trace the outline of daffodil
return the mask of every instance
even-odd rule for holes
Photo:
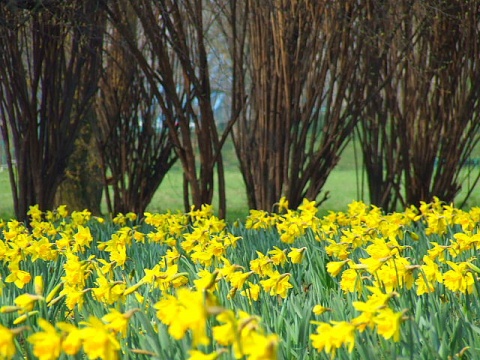
[[[320,315],[328,311],[331,311],[331,309],[323,306],[319,304],[316,304],[312,310],[315,315]]]
[[[253,282],[247,282],[248,286],[249,287],[242,291],[241,290],[241,295],[242,295],[248,298],[249,300],[258,301],[261,289],[260,285],[252,283]]]
[[[77,287],[74,287],[65,285],[63,289],[60,293],[60,296],[65,296],[66,298],[65,303],[68,309],[73,310],[76,306],[78,309],[82,309],[84,302],[84,294],[89,291],[91,290],[87,289],[81,289]],[[52,301],[50,304],[53,304],[53,299]]]
[[[312,346],[319,351],[324,351],[335,356],[336,350],[343,346],[347,346],[348,351],[352,353],[355,343],[355,338],[354,336],[355,326],[348,322],[343,321],[341,322],[332,322],[332,324],[322,322],[318,323],[316,334],[311,334],[310,338],[312,341]]]
[[[34,281],[34,290],[36,295],[38,296],[42,296],[43,294],[44,288],[44,284],[43,277],[41,276],[35,276]]]
[[[11,359],[15,356],[16,352],[16,349],[14,341],[14,336],[15,336],[14,332],[10,329],[5,327],[0,324],[0,358],[3,359]]]
[[[64,322],[60,322],[55,325],[61,330],[62,338],[62,350],[65,354],[70,355],[76,355],[80,351],[82,344],[82,331],[74,325],[69,323]]]
[[[279,249],[278,247],[274,246],[274,249],[269,251],[268,254],[272,255],[270,257],[274,265],[283,265],[286,263],[287,259],[287,257],[285,253],[285,250]]]
[[[205,354],[205,353],[199,350],[189,350],[189,356],[188,360],[214,360],[218,358],[221,354],[220,352],[214,352],[209,354]]]
[[[377,327],[378,334],[382,336],[387,340],[391,338],[396,342],[400,341],[400,326],[402,322],[403,314],[402,312],[394,312],[391,308],[387,307],[378,310],[378,314],[373,318],[373,321]]]
[[[466,262],[458,263],[459,264],[449,261],[445,262],[453,269],[448,271],[443,274],[443,283],[445,287],[454,292],[459,291],[463,293],[473,293],[475,280],[472,273],[469,268]]]
[[[435,284],[443,282],[443,276],[439,269],[438,264],[433,261],[429,256],[425,255],[423,258],[424,264],[420,266],[421,271],[417,275],[417,279],[415,280],[415,284],[417,288],[416,294],[419,296],[426,293],[432,293],[435,289]]]
[[[43,297],[38,295],[28,294],[30,293],[25,293],[16,297],[14,301],[15,305],[19,308],[19,314],[21,314],[32,311],[35,304],[38,300],[43,299]]]
[[[405,287],[409,290],[413,285],[414,281],[413,272],[418,266],[412,266],[408,260],[408,259],[401,257],[395,257],[390,259],[377,271],[376,275],[379,282],[380,282],[387,292],[391,292],[396,289],[400,287]]]
[[[74,234],[73,237],[74,242],[72,252],[82,251],[85,247],[89,247],[93,239],[89,228],[81,225],[80,224],[77,228],[77,233]]]
[[[325,249],[326,253],[331,257],[335,257],[339,259],[340,260],[346,260],[350,254],[350,252],[351,244],[347,243],[338,243],[333,240],[329,239],[326,240],[331,244],[325,247]]]
[[[448,250],[452,257],[456,257],[465,252],[473,248],[478,248],[480,240],[480,234],[468,235],[464,233],[457,233],[453,235],[455,241],[450,240],[451,244]]]
[[[237,271],[240,270],[244,270],[244,267],[236,264],[232,264],[228,258],[222,257],[221,260],[223,264],[223,266],[218,268],[218,274],[220,278],[223,278],[229,281],[231,276]]]
[[[391,257],[389,256],[394,255],[399,252],[398,251],[397,249],[392,249],[383,238],[376,238],[378,239],[374,239],[372,244],[365,248],[366,251],[372,258],[377,259],[381,259]]]
[[[56,211],[61,218],[66,218],[68,216],[68,212],[67,207],[66,205],[61,205],[57,207]]]
[[[115,333],[119,333],[124,338],[126,337],[129,319],[131,318],[133,314],[140,309],[133,309],[125,313],[122,313],[115,309],[110,309],[109,313],[102,317],[102,321],[106,323],[106,328],[111,330]]]
[[[213,337],[218,344],[225,346],[229,346],[233,344],[237,340],[238,322],[234,313],[232,310],[226,310],[216,316],[216,320],[222,325],[213,326],[212,331]]]
[[[120,299],[123,295],[126,289],[126,284],[122,281],[110,281],[104,276],[100,273],[95,282],[97,287],[92,288],[92,292],[96,300],[104,303],[110,305],[114,303]]]
[[[242,289],[246,280],[249,279],[247,278],[255,272],[251,271],[245,273],[239,272],[235,272],[230,276],[229,280],[232,287],[236,289]]]
[[[85,285],[86,280],[89,274],[89,265],[81,261],[79,257],[71,252],[67,252],[66,256],[67,260],[63,266],[65,274],[62,279],[66,286],[72,287],[79,288],[83,289]]]
[[[28,272],[20,269],[16,266],[10,269],[11,273],[5,278],[5,282],[7,283],[11,283],[13,282],[19,289],[23,289],[23,287],[31,281],[31,274]]]
[[[327,271],[330,275],[334,277],[338,275],[340,273],[344,266],[348,261],[349,260],[345,260],[341,261],[332,261],[328,263],[327,264]]]
[[[293,264],[298,264],[302,262],[303,257],[304,253],[307,249],[306,247],[298,248],[296,248],[292,247],[290,253],[289,251],[288,256]]]
[[[252,229],[256,230],[261,229],[268,229],[274,226],[276,221],[276,217],[263,210],[257,210],[251,209],[247,218],[245,225],[247,229]]]
[[[33,345],[33,352],[35,356],[41,360],[45,360],[56,359],[60,357],[61,351],[61,336],[57,332],[54,326],[44,319],[39,318],[38,323],[40,327],[41,327],[43,331],[34,334],[28,337],[28,341]]]
[[[177,291],[177,297],[170,295],[166,295],[158,302],[154,306],[157,311],[157,316],[162,322],[168,326],[169,334],[176,339],[180,339],[184,337],[185,333],[189,330],[193,332],[193,337],[194,345],[207,345],[209,340],[206,334],[206,322],[208,314],[203,292],[199,291],[193,291],[186,288],[179,288]]]
[[[219,272],[217,270],[212,273],[205,269],[200,271],[197,275],[199,276],[199,279],[193,280],[194,283],[197,290],[207,290],[212,291],[217,288],[218,276]]]
[[[339,242],[349,244],[352,249],[360,248],[368,241],[372,240],[371,234],[368,234],[365,228],[359,225],[351,226],[351,229],[345,229],[341,230],[342,235]]]
[[[63,283],[59,283],[48,293],[45,299],[45,300],[48,305],[57,295],[63,285]]]
[[[39,311],[35,310],[33,311],[27,312],[14,319],[13,324],[16,325],[21,324],[25,322],[31,317],[38,315]]]
[[[25,251],[25,253],[30,255],[32,263],[39,259],[46,261],[54,261],[58,256],[58,251],[53,248],[53,244],[49,242],[47,238],[44,237],[39,240],[32,240],[29,247]]]
[[[95,359],[99,358],[104,359],[115,360],[119,358],[120,345],[118,341],[110,330],[108,325],[104,324],[101,320],[91,316],[87,321],[79,323],[84,326],[79,333],[83,345],[83,349],[86,355],[91,359]]]
[[[270,258],[259,251],[256,251],[257,255],[257,258],[250,261],[250,269],[255,273],[261,276],[267,276],[271,273],[273,272],[273,262]]]
[[[37,221],[41,221],[43,213],[39,208],[39,207],[38,203],[37,205],[30,206],[28,211],[27,214],[28,215],[31,217],[31,221],[33,222]]]
[[[91,218],[91,212],[85,209],[86,210],[80,211],[73,211],[70,216],[72,221],[72,224],[77,226],[80,225],[85,225]]]
[[[348,292],[352,293],[356,291],[361,294],[362,288],[362,282],[361,277],[357,270],[353,268],[351,268],[342,272],[342,274],[340,284],[341,289],[346,293]]]
[[[288,210],[289,208],[289,202],[285,196],[282,196],[278,203],[278,210],[280,213]]]
[[[390,257],[384,258],[378,258],[370,257],[368,258],[360,258],[359,260],[361,264],[365,265],[369,273],[374,274],[384,265],[386,261],[390,259]]]
[[[242,349],[245,355],[247,355],[249,360],[277,360],[277,349],[280,342],[280,337],[276,334],[270,334],[266,335],[261,332],[251,332],[246,336],[242,337]]]
[[[440,245],[437,243],[433,241],[429,243],[434,247],[430,249],[427,252],[428,257],[432,260],[434,260],[438,258],[439,261],[444,261],[445,257],[444,256],[444,252],[450,247],[448,246]]]
[[[265,280],[261,280],[260,283],[265,291],[266,292],[273,296],[279,295],[280,297],[285,298],[287,297],[287,291],[294,286],[289,283],[290,273],[280,274],[277,270],[269,275],[269,278]]]

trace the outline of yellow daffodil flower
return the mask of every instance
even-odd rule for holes
[[[400,326],[402,322],[403,314],[402,312],[395,312],[390,308],[387,307],[379,310],[377,315],[373,318],[373,322],[374,322],[377,328],[378,333],[386,339],[394,338],[392,340],[396,342],[400,341]]]
[[[41,360],[51,360],[58,359],[61,353],[61,336],[57,332],[53,325],[52,325],[47,321],[40,318],[38,321],[39,326],[41,327],[43,331],[34,334],[28,337],[28,341],[33,345],[33,352],[35,356]]]
[[[16,353],[16,349],[14,341],[14,336],[15,336],[14,332],[10,329],[5,327],[0,324],[0,358],[3,359],[13,359]]]
[[[296,248],[292,247],[290,252],[289,252],[287,256],[290,258],[292,263],[295,264],[299,264],[302,262],[304,253],[307,249],[306,247],[298,248]]]

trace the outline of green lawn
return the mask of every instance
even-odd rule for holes
[[[13,202],[9,179],[7,170],[2,168],[2,171],[0,171],[0,218],[11,218],[14,212],[13,209]]]
[[[344,152],[339,163],[327,180],[324,190],[330,193],[329,199],[321,205],[320,212],[324,214],[331,210],[336,211],[345,210],[348,204],[354,200],[363,200],[368,202],[368,193],[365,188],[363,193],[357,189],[357,166],[355,160],[355,150],[353,146],[348,146]],[[227,198],[228,220],[244,219],[248,212],[247,200],[243,180],[239,170],[238,162],[235,157],[232,144],[227,141],[224,153]],[[154,197],[147,210],[151,212],[164,212],[168,210],[183,210],[182,187],[182,173],[180,163],[177,163],[167,175]],[[0,218],[9,218],[13,217],[13,203],[7,170],[0,171]],[[480,191],[478,185],[466,206],[474,206],[480,203]],[[213,204],[217,209],[218,201],[215,197]],[[463,199],[465,190],[459,195],[459,199]],[[468,188],[467,181],[463,188]],[[104,213],[106,213],[106,206],[104,206]]]
[[[327,180],[324,190],[329,191],[330,195],[329,199],[321,205],[321,212],[326,213],[331,210],[336,211],[341,211],[346,209],[347,205],[354,200],[359,200],[359,195],[357,190],[356,169],[354,151],[353,146],[349,146],[345,151],[340,162]],[[233,148],[231,143],[227,142],[224,149],[225,173],[227,188],[227,216],[228,220],[244,219],[248,212],[246,192],[242,177],[239,168],[238,162],[235,157]],[[182,171],[178,162],[173,169],[169,172],[160,187],[147,210],[154,212],[163,212],[169,209],[183,209],[182,190]],[[215,198],[213,202],[215,208],[218,204],[218,200]]]
[[[333,171],[324,189],[330,191],[330,198],[321,207],[326,210],[341,210],[346,208],[346,205],[357,198],[355,174],[354,170],[340,169]],[[169,209],[178,209],[183,210],[182,189],[182,175],[179,167],[175,167],[167,175],[153,199],[147,210],[153,212],[163,212]],[[247,200],[242,177],[238,169],[233,168],[229,168],[226,172],[228,219],[233,220],[238,218],[243,219],[248,213]],[[13,203],[7,170],[0,173],[0,218],[11,218],[13,215]],[[214,207],[217,207],[218,201],[214,199]]]
[[[358,199],[356,185],[356,175],[354,169],[336,169],[330,176],[325,186],[325,190],[330,192],[330,196],[328,200],[322,204],[321,210],[325,210],[325,214],[329,210],[339,211],[344,210],[349,203]],[[154,197],[148,209],[149,211],[158,212],[163,212],[169,209],[183,209],[182,194],[182,182],[181,171],[178,169],[173,169],[167,176]],[[230,170],[226,172],[228,219],[233,220],[238,218],[243,219],[248,213],[247,200],[242,177],[239,171]],[[214,208],[218,204],[218,200],[214,199]]]

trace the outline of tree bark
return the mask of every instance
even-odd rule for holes
[[[40,6],[27,10],[15,8],[0,3],[0,83],[0,113],[4,140],[12,144],[13,152],[10,156],[9,169],[16,217],[20,220],[27,220],[27,213],[30,206],[38,204],[41,210],[52,209],[57,188],[63,180],[69,157],[72,153],[79,129],[92,104],[92,99],[97,89],[100,60],[100,52],[104,31],[104,16],[96,0],[86,1],[74,1],[51,7]]]
[[[101,215],[101,204],[104,185],[102,172],[97,145],[90,121],[86,122],[81,128],[79,136],[75,141],[75,149],[69,160],[64,181],[59,186],[55,199],[55,206],[64,205],[71,211],[80,211],[87,209],[97,216]],[[92,110],[90,116],[95,116]]]

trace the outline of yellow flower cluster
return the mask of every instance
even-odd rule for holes
[[[42,317],[37,320],[38,327],[42,330],[31,335],[26,339],[33,345],[33,353],[38,359],[43,360],[58,359],[62,353],[69,355],[77,355],[82,348],[88,358],[117,359],[120,345],[116,335],[121,334],[124,338],[127,332],[128,320],[138,309],[134,309],[122,314],[113,308],[108,313],[100,319],[93,316],[89,317],[87,321],[80,321],[80,328],[68,322],[57,322],[54,326]],[[43,280],[42,276],[35,276],[36,294],[23,293],[14,299],[15,306],[2,306],[0,310],[1,314],[16,312],[23,314],[12,323],[17,324],[26,321],[30,315],[37,315],[40,311],[32,311],[37,302],[48,302],[51,294],[45,299],[42,295],[43,291]],[[10,329],[0,325],[0,358],[12,359],[16,353],[14,337],[27,329],[27,327],[21,327]]]
[[[145,214],[141,231],[134,214],[119,214],[113,220],[114,231],[106,239],[105,232],[94,233],[94,229],[103,226],[104,220],[92,217],[88,211],[68,213],[64,205],[52,212],[42,213],[36,206],[31,208],[29,214],[32,220],[28,226],[14,220],[2,223],[3,230],[0,242],[0,259],[6,266],[0,275],[7,273],[4,281],[6,285],[12,284],[19,290],[30,286],[33,277],[42,284],[34,294],[25,292],[17,296],[12,303],[1,307],[0,314],[19,314],[10,324],[17,325],[26,322],[38,330],[27,338],[33,347],[33,354],[42,359],[57,359],[61,354],[74,355],[82,351],[87,358],[116,359],[122,351],[118,336],[126,337],[133,311],[119,312],[129,303],[141,310],[155,309],[158,320],[167,327],[171,338],[179,340],[189,334],[192,338],[191,358],[209,357],[216,358],[227,350],[222,348],[210,354],[204,354],[196,348],[214,343],[231,348],[235,356],[251,359],[274,359],[279,341],[278,336],[265,333],[259,317],[242,311],[223,308],[217,299],[220,288],[227,289],[229,300],[239,293],[249,301],[259,301],[262,290],[269,296],[286,298],[291,285],[289,281],[291,274],[280,272],[285,263],[300,264],[307,248],[275,249],[270,251],[272,258],[259,252],[259,258],[252,260],[250,266],[231,263],[226,253],[235,247],[241,238],[226,230],[226,222],[214,216],[211,206],[204,205],[201,209],[192,209],[189,213]],[[123,272],[133,261],[132,252],[147,243],[165,250],[152,268],[144,267],[141,275]],[[14,341],[16,335],[27,328],[12,328],[1,326],[0,331],[6,334],[0,348],[0,358],[12,358],[16,352]],[[57,272],[58,276],[45,278],[35,274],[35,263]],[[214,318],[219,325],[213,328],[213,335],[207,335],[207,325]],[[43,279],[48,284],[48,294],[43,294]],[[228,339],[222,335],[227,326],[230,330]],[[136,353],[150,352],[142,349],[128,349]],[[90,315],[93,307],[94,313],[103,315]],[[160,331],[156,324],[155,331]]]
[[[334,233],[320,235],[317,239],[329,243],[325,248],[327,253],[334,259],[327,264],[327,271],[333,276],[341,275],[340,286],[346,292],[362,291],[362,284],[366,281],[389,292],[403,288],[415,290],[417,295],[433,292],[438,285],[442,284],[449,290],[464,293],[472,293],[476,269],[475,263],[475,252],[480,240],[480,234],[476,233],[480,216],[478,207],[467,212],[444,205],[437,199],[431,204],[422,203],[419,211],[413,208],[402,214],[383,215],[377,207],[368,212],[367,205],[364,212],[352,212],[355,216],[350,218],[351,229],[341,229],[341,235],[337,237]],[[412,247],[418,240],[418,235],[406,229],[412,227],[415,221],[419,227],[422,223],[420,219],[424,219],[425,233],[429,238],[438,239],[440,235],[446,237],[446,243],[440,244],[435,241],[429,241],[425,255],[415,251],[414,255],[418,258],[412,258]],[[457,225],[459,231],[445,236],[447,229],[454,230]],[[406,245],[405,237],[410,237],[411,245]],[[451,269],[446,271],[446,264]],[[341,218],[343,214],[335,214]],[[410,256],[404,255],[409,252]]]
[[[327,272],[334,278],[339,278],[339,286],[345,294],[355,294],[359,297],[366,297],[366,301],[354,301],[352,305],[358,315],[349,321],[312,322],[318,330],[310,336],[313,348],[335,355],[337,349],[345,345],[349,352],[353,351],[355,343],[355,331],[375,330],[382,338],[400,341],[400,324],[407,319],[408,309],[396,309],[389,306],[389,299],[399,297],[402,293],[413,291],[418,296],[447,290],[458,293],[471,294],[475,292],[475,285],[480,269],[476,264],[476,250],[479,245],[480,235],[477,231],[480,220],[480,208],[476,207],[467,212],[442,203],[437,197],[430,203],[422,202],[419,208],[412,206],[402,213],[384,214],[379,208],[359,202],[351,202],[347,212],[333,212],[321,219],[311,215],[311,202],[305,200],[297,211],[289,210],[283,198],[279,203],[280,214],[252,211],[246,224],[249,229],[276,228],[283,242],[292,243],[309,229],[323,246],[330,259],[326,265]],[[315,314],[320,315],[331,309],[318,305],[313,308]],[[420,241],[422,232],[425,237]]]
[[[477,231],[480,218],[479,208],[474,208],[468,212],[463,211],[444,204],[436,197],[431,204],[422,203],[419,210],[412,206],[403,213],[385,215],[377,208],[368,206],[359,202],[352,203],[348,213],[333,213],[328,217],[334,224],[327,227],[332,231],[323,231],[317,234],[317,240],[328,244],[324,249],[332,259],[326,266],[329,274],[334,277],[340,276],[339,286],[346,293],[354,293],[360,296],[367,289],[369,293],[367,301],[355,301],[351,303],[359,315],[348,322],[319,323],[316,334],[311,335],[313,347],[335,354],[336,349],[345,344],[351,352],[354,345],[354,329],[363,332],[366,328],[376,329],[377,333],[386,339],[400,340],[400,324],[407,318],[408,308],[397,311],[389,307],[389,299],[413,290],[417,296],[433,293],[439,288],[461,293],[471,294],[480,269],[474,264],[476,251],[480,237]],[[409,230],[416,227],[427,236],[419,243],[419,235]],[[443,240],[444,244],[429,240]],[[425,255],[420,251],[425,248]]]
[[[64,205],[53,211],[43,212],[35,206],[30,209],[31,222],[27,225],[14,220],[0,222],[0,358],[11,359],[21,353],[43,359],[56,359],[63,355],[76,355],[91,359],[117,359],[125,353],[159,357],[166,336],[179,347],[168,355],[174,357],[187,356],[191,359],[245,358],[250,359],[275,359],[282,344],[272,323],[281,324],[281,319],[265,326],[258,310],[263,302],[279,308],[280,315],[295,297],[308,300],[317,287],[301,281],[326,276],[341,296],[351,299],[348,312],[340,314],[329,298],[320,299],[326,306],[318,304],[311,311],[325,321],[306,321],[311,347],[334,356],[340,351],[353,353],[359,336],[371,333],[393,343],[402,340],[402,323],[412,320],[411,309],[402,307],[402,298],[437,296],[450,292],[458,296],[475,295],[479,269],[475,255],[479,242],[480,207],[465,212],[437,200],[393,214],[385,214],[378,208],[359,202],[350,203],[347,212],[331,212],[322,218],[318,217],[315,202],[306,200],[295,210],[289,209],[287,200],[283,197],[278,204],[278,213],[252,210],[243,227],[237,231],[215,216],[209,204],[185,213],[145,214],[141,220],[134,214],[119,214],[110,222],[94,217],[87,211],[69,213]],[[273,242],[261,243],[259,234],[272,236]]]
[[[304,235],[307,229],[313,230],[315,231],[319,221],[317,214],[318,210],[315,204],[315,201],[304,200],[297,210],[288,209],[288,201],[283,197],[279,202],[278,206],[280,211],[284,211],[284,214],[270,214],[265,211],[257,210],[250,210],[250,215],[246,221],[246,229],[269,229],[275,227],[280,236],[280,240],[287,244],[291,244],[298,238]]]
[[[115,335],[115,331],[119,332],[124,331],[129,314],[121,314],[114,311],[106,315],[100,320],[94,317],[80,323],[81,327],[76,327],[70,323],[60,322],[54,326],[47,321],[41,318],[38,321],[38,325],[42,330],[28,337],[28,341],[33,345],[33,354],[41,360],[50,360],[57,359],[63,353],[70,355],[77,355],[82,348],[86,356],[91,359],[117,359],[120,345]]]

